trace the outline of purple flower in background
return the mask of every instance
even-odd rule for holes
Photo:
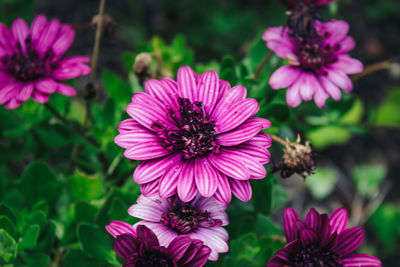
[[[184,235],[174,238],[167,247],[163,246],[160,246],[157,236],[152,231],[143,225],[138,226],[135,232],[132,228],[115,236],[114,227],[121,231],[121,227],[124,228],[128,227],[126,223],[118,221],[115,221],[106,227],[109,232],[116,238],[114,249],[118,255],[124,260],[123,267],[156,267],[160,266],[165,267],[201,267],[206,263],[211,251],[208,247],[204,245],[202,241],[190,238],[189,236]]]
[[[267,265],[269,267],[300,266],[332,266],[355,267],[376,267],[381,266],[381,262],[376,258],[370,255],[364,254],[351,254],[362,242],[364,238],[364,230],[360,227],[353,227],[347,229],[348,217],[347,211],[343,208],[336,209],[328,218],[328,214],[319,214],[316,210],[312,209],[309,211],[304,221],[301,220],[295,210],[291,208],[286,208],[284,215],[284,219],[283,226],[286,239],[288,243],[285,247],[276,252]]]
[[[260,130],[270,127],[270,123],[267,119],[251,117],[260,109],[256,99],[246,99],[246,88],[240,85],[231,88],[228,82],[220,80],[216,72],[208,71],[202,74],[195,74],[190,67],[184,66],[179,69],[176,81],[166,78],[159,80],[149,79],[145,85],[146,92],[136,92],[126,110],[132,118],[121,122],[119,126],[119,134],[115,139],[116,144],[126,149],[124,156],[134,160],[143,160],[135,170],[133,177],[135,182],[141,185],[141,191],[146,196],[160,195],[163,199],[177,194],[181,200],[187,202],[191,200],[199,193],[205,197],[213,197],[218,201],[225,204],[231,202],[231,192],[243,201],[250,201],[252,193],[249,179],[262,179],[267,175],[263,164],[269,163],[270,155],[267,149],[271,144],[271,138]]]
[[[145,225],[152,230],[158,237],[161,245],[166,246],[176,237],[184,234],[196,239],[203,241],[212,251],[209,260],[218,260],[218,253],[222,253],[227,252],[229,248],[227,243],[229,238],[227,231],[220,226],[228,225],[228,217],[225,211],[227,207],[212,198],[204,198],[199,195],[193,200],[189,202],[183,202],[176,196],[166,199],[158,197],[146,197],[142,195],[137,199],[137,203],[129,208],[128,213],[135,217],[144,219],[135,225]]]
[[[34,19],[30,28],[23,19],[16,19],[13,23],[10,30],[4,25],[0,23],[0,105],[4,104],[7,109],[13,109],[18,107],[22,102],[27,101],[31,96],[36,102],[43,103],[47,102],[50,94],[57,92],[64,95],[72,96],[77,93],[71,86],[57,81],[61,80],[74,78],[90,73],[90,68],[83,63],[90,62],[90,57],[72,57],[64,59],[61,58],[73,41],[74,37],[74,30],[68,25],[62,24],[56,19],[47,22],[46,16],[40,15]]]
[[[344,21],[333,20],[328,22],[323,22],[315,21],[314,24],[317,34],[311,38],[304,39],[292,37],[288,28],[280,27],[275,27],[267,29],[262,37],[267,43],[267,47],[273,51],[280,57],[288,60],[289,65],[281,67],[274,72],[271,77],[269,82],[272,89],[288,88],[286,99],[289,106],[294,107],[298,106],[302,100],[309,101],[313,99],[318,107],[323,108],[326,100],[329,96],[338,101],[341,97],[341,93],[340,88],[348,94],[353,88],[353,84],[347,74],[357,74],[363,70],[363,66],[361,62],[350,57],[347,52],[355,47],[355,42],[353,38],[347,35],[350,26]]]

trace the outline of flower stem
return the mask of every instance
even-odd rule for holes
[[[93,85],[95,84],[97,68],[98,59],[100,46],[101,32],[102,34],[103,19],[105,3],[105,0],[100,0],[99,10],[97,27],[96,29],[94,46],[91,59],[91,74],[90,78],[91,82]]]
[[[92,137],[85,135],[86,134],[77,127],[69,120],[58,112],[53,106],[48,103],[45,103],[44,105],[53,115],[64,123],[67,127],[71,127],[74,131],[91,144],[96,147],[100,147],[100,145],[97,140],[96,140]]]
[[[282,139],[279,137],[275,135],[271,134],[268,134],[271,136],[272,140],[284,146],[287,146],[287,142]]]
[[[366,66],[362,72],[351,76],[352,81],[355,81],[374,72],[381,70],[386,69],[390,67],[392,63],[390,61],[386,60],[387,61],[384,61],[376,63]]]
[[[254,74],[253,78],[254,80],[258,80],[259,76],[260,76],[261,72],[266,65],[269,61],[273,54],[273,53],[271,50],[264,58],[263,60],[257,68]]]

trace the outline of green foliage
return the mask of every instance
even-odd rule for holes
[[[317,199],[322,199],[326,198],[329,194],[331,194],[334,189],[336,183],[338,179],[338,175],[336,171],[334,169],[328,168],[319,167],[315,172],[315,173],[306,178],[306,184],[312,195]]]
[[[378,126],[395,127],[400,127],[400,105],[399,107],[400,99],[400,88],[394,88],[377,108],[375,117],[374,124]]]
[[[364,165],[359,165],[354,168],[353,173],[353,179],[356,185],[357,190],[362,196],[369,197],[373,197],[379,190],[379,188],[385,177],[387,172],[387,168],[383,165],[375,164],[366,164]]]

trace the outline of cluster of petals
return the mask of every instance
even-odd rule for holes
[[[71,96],[75,95],[76,91],[70,86],[64,83],[59,82],[59,80],[69,79],[90,73],[90,68],[84,64],[90,61],[90,57],[85,57],[77,56],[63,59],[62,56],[73,42],[75,31],[68,25],[64,24],[60,24],[59,20],[55,19],[48,21],[44,15],[40,15],[35,18],[30,27],[27,24],[23,19],[19,18],[14,21],[10,29],[0,22],[0,105],[4,105],[8,109],[15,109],[30,98],[39,103],[44,103],[48,101],[49,95],[56,92],[64,95]]]
[[[127,113],[132,117],[121,122],[119,126],[119,134],[115,139],[116,144],[126,149],[124,154],[128,159],[143,160],[134,171],[133,177],[135,182],[141,185],[141,192],[146,196],[160,195],[163,199],[177,194],[182,201],[189,202],[199,193],[205,197],[213,197],[222,204],[230,203],[232,193],[242,201],[250,201],[252,194],[249,179],[262,179],[267,175],[263,165],[269,162],[270,154],[267,149],[271,144],[271,138],[261,130],[269,127],[270,123],[267,119],[253,117],[260,108],[256,100],[246,98],[246,88],[240,85],[231,88],[229,83],[219,78],[217,73],[211,70],[197,75],[189,66],[183,66],[178,70],[177,81],[167,78],[159,80],[151,79],[146,82],[145,91],[134,94],[132,101],[127,107]]]
[[[350,26],[345,21],[335,20],[325,22],[315,21],[314,25],[317,35],[306,40],[293,37],[288,28],[280,27],[273,27],[266,30],[262,38],[266,41],[267,47],[273,51],[281,58],[288,60],[288,65],[281,67],[274,72],[269,81],[271,88],[275,89],[288,88],[286,98],[288,105],[292,107],[298,106],[302,101],[309,101],[313,99],[318,107],[323,108],[328,97],[331,97],[337,101],[341,99],[341,89],[347,93],[353,90],[352,80],[347,75],[359,73],[363,70],[363,66],[360,61],[350,57],[347,52],[355,47],[355,42],[353,38],[347,35]]]
[[[142,195],[137,199],[137,203],[128,209],[128,213],[137,218],[144,219],[133,226],[136,227],[139,225],[145,225],[154,232],[157,236],[161,245],[167,246],[178,236],[183,235],[187,235],[194,239],[198,239],[211,249],[209,260],[218,260],[218,253],[223,253],[227,252],[229,248],[227,243],[229,238],[228,232],[221,227],[228,224],[228,217],[225,211],[227,207],[212,198],[204,198],[199,195],[193,200],[189,202],[183,202],[175,196],[167,199],[161,198],[159,196],[147,197]]]
[[[130,225],[121,221],[112,221],[106,228],[108,232],[116,238],[114,245],[114,249],[118,255],[124,260],[123,267],[145,266],[152,267],[160,266],[171,267],[200,267],[205,265],[211,251],[208,247],[204,245],[202,241],[196,239],[192,239],[185,235],[179,236],[172,240],[168,246],[161,246],[157,237],[150,229],[143,225],[138,226],[136,230]]]
[[[336,210],[329,216],[326,214],[319,214],[316,210],[312,209],[308,212],[304,221],[300,219],[295,210],[291,208],[286,208],[284,215],[284,220],[283,224],[284,232],[288,244],[283,248],[276,252],[267,265],[269,267],[300,266],[332,266],[355,267],[377,267],[381,266],[381,262],[376,258],[370,255],[364,254],[352,254],[353,251],[358,248],[364,238],[364,230],[360,227],[355,227],[347,228],[348,218],[347,212],[343,207]]]

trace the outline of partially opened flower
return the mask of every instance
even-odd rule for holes
[[[262,37],[267,43],[267,47],[273,51],[280,57],[288,60],[288,65],[281,67],[273,73],[269,82],[272,89],[288,88],[286,98],[288,105],[292,107],[298,106],[302,100],[309,101],[313,99],[319,108],[324,107],[326,99],[330,97],[337,101],[341,98],[341,89],[348,93],[353,90],[353,84],[347,74],[357,74],[363,70],[363,66],[361,62],[350,57],[347,52],[355,47],[355,42],[353,38],[347,35],[350,26],[344,21],[331,20],[333,21],[323,22],[315,21],[314,26],[317,34],[306,39],[298,38],[291,35],[289,28],[279,27],[275,27],[267,29]]]
[[[138,226],[135,232],[132,228],[124,232],[121,230],[129,227],[125,222],[115,221],[106,227],[109,232],[116,238],[114,249],[118,255],[124,260],[123,267],[157,267],[161,266],[166,267],[199,267],[204,266],[210,253],[210,249],[206,246],[200,240],[192,239],[188,236],[184,235],[177,237],[171,241],[168,246],[161,246],[156,235],[152,231],[143,225]],[[115,231],[122,231],[118,234],[115,234]]]
[[[64,95],[71,96],[75,95],[76,91],[69,85],[59,82],[59,80],[69,79],[90,73],[90,68],[83,63],[89,62],[89,57],[82,57],[78,56],[62,59],[62,56],[73,42],[74,36],[74,30],[68,25],[62,24],[55,19],[48,22],[45,16],[39,15],[34,20],[29,28],[25,21],[19,18],[14,21],[10,30],[4,25],[0,23],[0,105],[4,104],[7,109],[13,109],[18,107],[22,102],[27,101],[31,96],[36,102],[43,103],[48,101],[50,94],[57,92]]]
[[[263,164],[269,163],[270,155],[267,149],[271,144],[271,138],[260,130],[270,127],[270,123],[267,119],[251,117],[260,109],[256,99],[246,99],[246,88],[240,85],[231,88],[228,82],[220,80],[216,72],[210,71],[196,75],[190,67],[184,66],[179,69],[176,83],[173,79],[148,80],[145,85],[146,92],[136,92],[126,110],[132,118],[124,121],[119,125],[119,133],[114,142],[126,149],[124,156],[134,160],[144,160],[135,170],[133,177],[135,182],[141,185],[141,191],[146,196],[159,195],[165,199],[177,193],[181,200],[187,202],[193,199],[198,192],[205,197],[213,197],[222,203],[230,203],[232,193],[244,202],[250,200],[252,194],[249,179],[262,179],[267,175]]]
[[[205,198],[198,195],[193,201],[187,202],[183,202],[176,196],[166,199],[161,198],[157,196],[153,197],[146,197],[141,195],[138,199],[136,204],[129,208],[128,213],[135,217],[144,219],[135,225],[145,225],[149,228],[154,231],[159,238],[160,244],[166,246],[176,237],[182,235],[187,235],[192,238],[201,240],[207,246],[211,249],[210,260],[218,260],[218,253],[223,253],[228,251],[228,232],[220,226],[228,225],[228,217],[225,211],[227,207],[212,198]]]
[[[329,216],[326,214],[319,214],[316,210],[312,209],[309,211],[304,221],[301,220],[295,210],[291,208],[286,208],[284,216],[284,221],[283,226],[286,239],[288,243],[285,247],[276,252],[267,265],[269,267],[299,266],[332,266],[355,267],[376,267],[381,266],[381,262],[376,258],[370,255],[364,254],[352,254],[353,251],[358,248],[364,238],[364,230],[360,227],[354,227],[346,229],[348,221],[348,214],[344,208],[337,209]]]

